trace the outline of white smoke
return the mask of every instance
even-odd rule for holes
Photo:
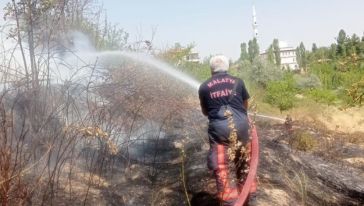
[[[99,76],[99,72],[106,72],[102,69],[107,65],[115,64],[116,67],[126,61],[131,61],[135,63],[145,65],[143,69],[154,69],[184,83],[197,90],[200,83],[187,75],[177,70],[171,66],[159,60],[148,54],[122,51],[97,51],[87,36],[81,32],[73,31],[67,35],[54,46],[50,49],[43,46],[38,46],[35,52],[40,76],[39,79],[50,77],[52,83],[61,84],[67,81],[80,83],[89,81],[93,77]],[[1,68],[0,72],[2,77],[6,76],[7,80],[14,81],[24,78],[26,73],[25,68],[28,67],[28,74],[30,69],[29,47],[26,41],[22,42],[26,65],[25,67],[21,50],[16,38],[9,38],[10,31],[15,25],[15,21],[8,21],[1,26],[0,39],[1,46],[0,47],[1,54],[0,56]],[[49,67],[45,66],[49,63]]]
[[[200,83],[187,75],[177,70],[166,63],[155,58],[149,54],[123,51],[97,51],[92,45],[87,36],[79,32],[73,32],[69,35],[72,39],[72,48],[70,48],[66,55],[63,56],[57,64],[62,65],[59,69],[58,75],[60,80],[67,78],[70,80],[73,78],[77,80],[90,76],[90,74],[102,70],[105,65],[115,64],[115,66],[122,64],[125,61],[132,61],[140,64],[144,64],[145,68],[154,69],[180,81],[188,85],[197,91]],[[79,70],[74,70],[75,67]]]

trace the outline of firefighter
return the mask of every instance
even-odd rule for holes
[[[224,55],[218,55],[210,58],[211,78],[202,83],[198,91],[202,113],[207,116],[209,121],[208,128],[208,133],[210,148],[208,155],[207,162],[208,168],[212,171],[216,181],[218,197],[222,204],[226,206],[234,205],[243,186],[249,167],[249,123],[247,114],[249,94],[244,84],[243,80],[228,74],[229,64],[229,60]],[[255,185],[251,189],[251,193],[256,191]]]

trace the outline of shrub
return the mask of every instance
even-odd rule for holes
[[[315,75],[314,74],[302,75],[296,74],[298,75],[294,75],[294,79],[296,83],[297,88],[300,89],[308,89],[320,87],[321,85],[320,79]]]
[[[283,75],[283,71],[280,68],[273,64],[265,60],[259,59],[261,58],[256,58],[249,69],[248,73],[251,80],[257,83],[264,88],[267,87],[268,83],[272,81],[276,81],[282,79]]]
[[[319,103],[323,103],[328,105],[332,105],[337,99],[337,97],[333,92],[333,91],[325,89],[313,89],[308,92],[308,93],[311,98],[315,101]]]
[[[279,81],[269,82],[267,86],[267,92],[264,100],[268,103],[279,108],[281,112],[293,108],[294,104],[294,96],[295,92],[294,83],[293,79],[290,77],[288,77],[281,81]]]
[[[309,132],[305,131],[297,131],[292,137],[289,142],[290,146],[293,148],[303,151],[312,151],[315,147],[317,145],[317,141],[316,140]]]
[[[348,96],[351,97],[353,104],[362,105],[362,104],[364,101],[364,77],[362,77],[361,81],[358,82],[353,84],[347,91]]]

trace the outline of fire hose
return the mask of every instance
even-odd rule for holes
[[[247,177],[237,201],[234,206],[243,206],[246,201],[250,191],[252,185],[255,180],[257,171],[259,156],[259,146],[258,137],[255,125],[252,122],[251,127],[251,138],[252,136],[251,145],[251,156],[249,173],[248,173]]]

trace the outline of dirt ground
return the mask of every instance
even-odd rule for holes
[[[320,115],[317,111],[314,119],[304,119],[308,113],[292,113],[294,129],[306,131],[319,142],[316,151],[305,152],[296,150],[290,147],[284,124],[265,120],[257,120],[258,133],[260,140],[260,155],[258,175],[258,206],[283,206],[306,205],[310,206],[323,205],[351,205],[355,206],[364,204],[364,164],[363,157],[364,147],[361,140],[353,137],[362,137],[360,122],[364,116],[359,115],[363,110],[358,111],[354,109],[347,113],[328,108],[328,110],[322,110]],[[147,163],[133,162],[127,171],[122,165],[105,177],[83,175],[79,175],[79,171],[75,171],[74,180],[72,188],[63,188],[64,197],[60,195],[59,201],[55,201],[56,205],[62,201],[66,205],[86,205],[151,206],[188,205],[189,199],[192,206],[217,206],[215,180],[207,169],[206,160],[208,149],[205,119],[199,116],[198,124],[192,124],[187,129],[191,131],[197,130],[192,137],[187,138],[181,134],[176,135],[158,143],[165,149],[158,153],[155,164]],[[346,120],[356,122],[355,130],[349,134]],[[76,193],[81,197],[78,199],[71,199],[66,196],[69,192]],[[89,189],[85,183],[90,181],[92,183]],[[176,141],[185,147],[176,147]],[[339,127],[335,126],[341,121],[345,122]],[[85,198],[85,192],[88,192],[87,202]],[[186,157],[182,158],[181,148]]]

